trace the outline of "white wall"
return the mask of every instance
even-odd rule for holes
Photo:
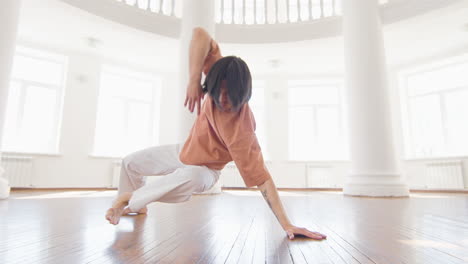
[[[178,143],[174,115],[177,104],[184,104],[177,101],[178,74],[174,72],[165,72],[164,68],[152,69],[147,66],[134,66],[134,64],[100,57],[92,52],[87,53],[47,48],[49,50],[66,55],[69,59],[65,90],[60,142],[58,155],[34,155],[32,182],[33,187],[50,188],[108,187],[112,185],[114,158],[96,157],[90,156],[93,145],[96,114],[100,66],[104,63],[112,63],[137,70],[152,72],[161,76],[163,81],[159,138],[160,144]],[[325,162],[288,162],[288,107],[287,84],[288,79],[306,79],[310,78],[329,79],[341,79],[340,75],[308,75],[304,74],[290,75],[272,70],[270,74],[258,74],[253,77],[266,81],[266,111],[269,115],[267,119],[267,139],[270,143],[268,147],[270,160],[267,165],[279,187],[341,187],[349,170],[349,161]],[[404,161],[403,156],[403,138],[401,125],[397,75],[393,68],[389,74],[389,79],[391,94],[392,116],[396,147],[401,158],[401,172],[412,188],[424,188],[425,163],[431,161]],[[242,180],[234,168],[227,168],[222,177],[226,186],[244,187]],[[460,157],[464,164],[465,188],[468,188],[468,158]],[[29,43],[30,48],[35,46]]]

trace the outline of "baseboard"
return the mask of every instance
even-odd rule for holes
[[[415,193],[461,193],[468,194],[468,189],[458,189],[454,190],[448,189],[429,189],[431,190],[425,189],[411,189],[410,192]]]
[[[89,187],[78,187],[62,188],[64,187],[58,188],[39,188],[41,187],[36,188],[24,187],[26,188],[20,187],[13,187],[12,186],[11,191],[44,191],[102,191],[117,190],[117,188],[93,187],[95,188]]]
[[[102,187],[96,188],[75,188],[77,187],[69,188],[21,188],[15,187],[10,190],[15,192],[22,191],[102,191],[117,190],[117,188],[106,188]],[[410,189],[410,193],[457,193],[468,194],[468,189],[459,189],[455,190],[441,189]],[[342,192],[342,188],[276,188],[280,191],[335,191]],[[222,187],[222,190],[245,190],[254,191],[259,189],[256,187],[251,188],[241,187]]]

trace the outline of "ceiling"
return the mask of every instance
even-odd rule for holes
[[[178,40],[140,31],[96,16],[56,0],[23,0],[19,29],[19,41],[24,45],[39,45],[54,49],[94,54],[102,58],[160,71],[177,72],[179,61],[179,47]],[[461,1],[451,6],[384,26],[384,33],[387,61],[391,66],[403,66],[436,58],[468,52],[468,1]],[[275,72],[294,74],[312,73],[317,75],[328,74],[340,74],[343,70],[343,43],[342,36],[315,40],[273,44],[230,44],[220,43],[223,55],[235,55],[245,58],[254,74],[261,74]],[[90,47],[87,38],[97,39],[96,48]]]

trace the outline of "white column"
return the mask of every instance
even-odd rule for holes
[[[179,81],[179,94],[177,103],[178,115],[179,120],[178,121],[178,141],[182,143],[186,140],[197,115],[195,109],[194,113],[190,113],[187,108],[183,108],[186,92],[186,85],[188,84],[189,68],[189,62],[188,58],[189,54],[189,46],[192,35],[193,28],[198,27],[202,27],[215,39],[215,18],[214,14],[215,8],[215,4],[214,0],[203,0],[201,1],[187,0],[183,2],[183,12],[181,24],[180,47],[180,66],[179,70],[180,74]],[[221,180],[219,180],[211,189],[204,192],[205,193],[221,193]]]
[[[402,182],[393,141],[387,81],[385,54],[378,0],[343,0],[343,26],[346,80],[348,88],[348,102],[351,160],[351,171],[348,177],[343,190],[345,195],[376,196],[408,196],[408,186]]]
[[[0,4],[0,159],[1,157],[1,145],[3,134],[3,130],[5,119],[7,99],[14,53],[16,40],[19,17],[19,13],[21,2],[20,0],[3,0]],[[3,170],[0,163],[0,199],[8,197],[9,189],[6,184],[5,180],[2,180]]]
[[[198,27],[203,27],[214,39],[215,24],[214,15],[215,5],[214,0],[192,1],[183,1],[183,12],[181,24],[180,47],[179,57],[180,62],[179,73],[179,94],[177,103],[178,129],[178,141],[182,143],[187,139],[190,130],[196,117],[196,112],[190,113],[187,108],[183,108],[186,92],[186,85],[188,84],[189,68],[188,60],[189,50],[189,46],[192,35],[193,28]]]

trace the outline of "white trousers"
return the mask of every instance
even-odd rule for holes
[[[137,212],[148,204],[157,201],[170,203],[174,203],[186,201],[190,199],[193,193],[199,193],[210,189],[218,180],[220,175],[220,171],[210,169],[205,166],[193,166],[183,164],[179,159],[179,153],[182,146],[178,144],[153,147],[138,151],[123,158],[118,191],[119,195],[126,192],[133,192],[132,196],[129,202],[129,209],[133,212]],[[146,176],[160,176],[151,181],[146,184]]]

